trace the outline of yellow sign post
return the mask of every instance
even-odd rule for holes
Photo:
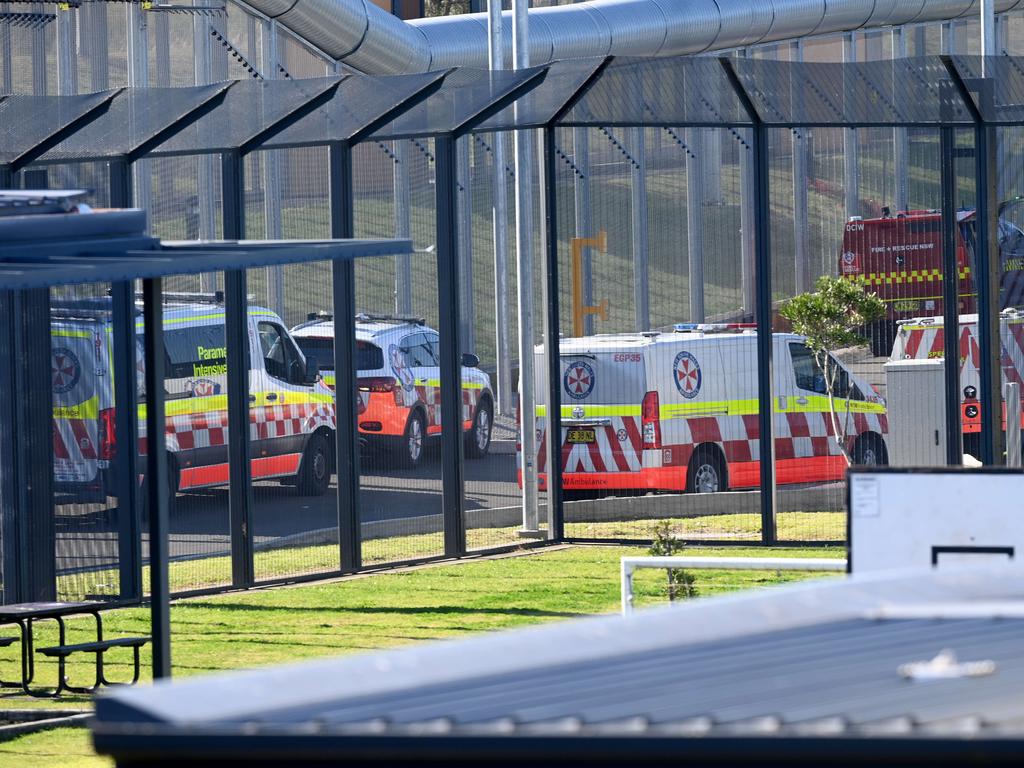
[[[586,315],[597,315],[603,320],[607,320],[608,304],[608,298],[601,301],[599,305],[593,306],[585,306],[583,302],[583,248],[588,246],[600,251],[606,251],[607,247],[606,231],[601,230],[596,238],[575,238],[571,239],[572,274],[573,335],[579,337],[584,335],[584,320]]]

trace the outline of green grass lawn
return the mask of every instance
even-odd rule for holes
[[[355,577],[327,583],[225,594],[176,602],[172,607],[173,667],[179,677],[378,649],[589,615],[619,611],[619,557],[647,553],[643,547],[577,546]],[[110,764],[92,754],[87,730],[65,729],[20,738],[0,744],[0,766],[34,767],[99,766]],[[702,571],[694,573],[700,596],[812,577],[804,573]],[[148,609],[134,608],[107,613],[104,623],[108,637],[149,633]],[[825,548],[768,549],[754,548],[693,548],[688,553],[706,555],[844,556],[842,550]],[[640,571],[634,583],[639,607],[664,602],[664,572]],[[20,708],[28,706],[89,707],[89,697],[69,696],[55,703],[4,695],[0,708]],[[111,675],[119,680],[128,673],[128,654],[109,655]],[[70,621],[70,641],[84,640],[91,630],[88,619]],[[69,664],[69,677],[82,682],[88,672],[86,662]],[[43,681],[55,679],[55,665],[39,663],[38,678]],[[0,666],[11,678],[15,655],[8,650]]]

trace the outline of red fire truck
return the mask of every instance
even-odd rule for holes
[[[864,277],[868,290],[875,291],[888,307],[885,317],[868,329],[873,355],[888,356],[896,336],[897,322],[925,315],[937,316],[943,313],[942,288],[942,231],[941,212],[936,210],[908,210],[891,215],[886,209],[882,217],[873,219],[852,218],[845,224],[842,251],[839,260],[839,274],[848,277]],[[1016,221],[1024,221],[1024,198],[1016,198],[1001,205],[999,215],[999,233],[1001,276],[1000,308],[1024,306],[1024,232]],[[976,288],[974,282],[975,246],[976,238],[974,209],[964,209],[957,212],[957,249],[959,313],[976,313]]]

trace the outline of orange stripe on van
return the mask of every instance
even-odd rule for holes
[[[228,485],[230,472],[228,463],[181,469],[179,481],[179,490],[186,490],[207,487]],[[298,471],[301,458],[301,453],[252,459],[251,463],[253,480],[277,477],[287,477],[295,475]]]

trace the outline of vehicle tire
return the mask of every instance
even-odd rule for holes
[[[490,446],[493,423],[493,411],[489,400],[482,400],[477,406],[471,428],[466,434],[466,456],[475,459],[482,458],[487,455]]]
[[[701,446],[695,452],[689,463],[687,472],[686,489],[688,493],[713,493],[727,490],[727,479],[725,466],[720,453],[717,449],[706,446]]]
[[[405,468],[417,468],[423,461],[425,451],[426,433],[425,419],[421,411],[415,409],[409,417],[402,437],[398,439],[393,451],[395,459],[398,465]]]
[[[867,434],[858,438],[854,446],[852,457],[854,465],[863,466],[888,466],[887,450],[883,440],[876,434]]]
[[[300,468],[296,480],[297,493],[301,496],[322,496],[328,491],[331,474],[331,453],[329,441],[323,432],[317,432],[310,437],[302,457]]]

